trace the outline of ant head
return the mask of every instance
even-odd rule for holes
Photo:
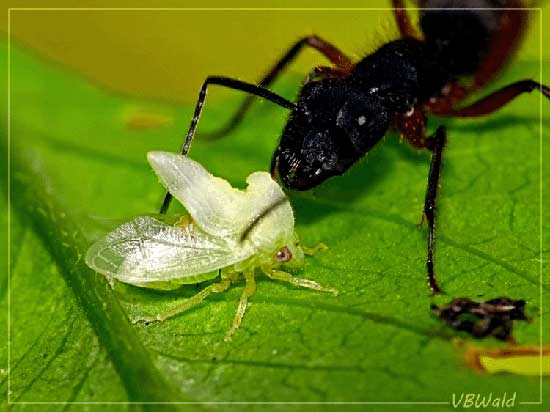
[[[383,137],[389,125],[389,114],[378,97],[364,94],[359,94],[345,81],[334,79],[326,79],[320,81],[308,83],[303,88],[298,102],[291,114],[274,157],[273,164],[286,187],[299,190],[307,190],[318,185],[331,176],[341,175]]]

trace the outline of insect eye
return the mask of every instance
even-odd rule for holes
[[[290,250],[286,246],[277,251],[275,258],[278,262],[285,262],[289,261],[292,257],[292,254]]]

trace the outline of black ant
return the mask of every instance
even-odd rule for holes
[[[530,79],[515,82],[469,105],[459,105],[464,98],[489,83],[504,66],[517,47],[527,21],[527,13],[521,0],[419,0],[421,35],[411,24],[402,0],[393,0],[394,15],[402,38],[387,43],[355,64],[334,45],[317,36],[307,36],[296,42],[257,85],[226,77],[209,76],[203,84],[182,151],[187,154],[197,126],[209,85],[219,85],[250,94],[226,127],[218,135],[228,133],[240,122],[256,96],[266,99],[290,111],[290,115],[271,163],[271,172],[274,177],[278,175],[288,189],[307,190],[317,186],[330,177],[342,174],[379,142],[391,127],[396,128],[413,147],[432,151],[423,217],[428,224],[427,274],[430,288],[435,294],[441,291],[434,274],[436,204],[443,150],[446,142],[446,129],[441,125],[432,136],[426,136],[426,115],[430,113],[452,117],[480,117],[494,112],[522,93],[540,90],[546,97],[550,97],[550,88]],[[313,48],[326,57],[332,65],[316,67],[307,77],[295,104],[267,89],[304,48]],[[167,193],[160,212],[165,213],[172,198]]]

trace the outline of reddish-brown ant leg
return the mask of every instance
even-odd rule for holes
[[[466,87],[464,87],[456,83],[449,84],[443,89],[448,93],[441,93],[444,95],[432,99],[428,105],[428,110],[434,114],[443,115],[449,114],[459,101],[481,88],[495,78],[501,70],[517,48],[527,21],[527,14],[526,10],[521,10],[521,3],[515,4],[515,0],[507,7],[514,8],[502,12],[499,32],[498,36],[494,36],[491,40],[487,55],[485,56],[474,74],[472,83]]]
[[[303,83],[306,84],[311,81],[326,78],[341,78],[347,76],[349,72],[325,66],[318,66],[313,69],[308,75]]]
[[[315,35],[308,36],[299,41],[294,47],[298,46],[300,48],[295,52],[295,56],[301,48],[306,45],[317,50],[322,54],[338,69],[349,73],[353,68],[354,65],[351,59],[335,46],[321,38]]]
[[[519,46],[528,20],[528,10],[522,8],[522,1],[516,0],[507,1],[507,10],[502,10],[500,17],[498,35],[492,37],[488,49],[488,52],[474,74],[473,79],[473,83],[470,88],[472,91],[477,90],[487,84],[496,77]]]
[[[522,93],[530,92],[537,89],[541,91],[546,98],[550,98],[550,87],[541,84],[532,80],[522,80],[504,87],[472,104],[462,108],[455,108],[443,113],[437,113],[443,115],[457,117],[477,117],[489,114],[497,110],[505,105]]]
[[[416,106],[408,113],[398,115],[395,119],[395,127],[401,132],[401,136],[407,140],[413,147],[421,149],[426,148],[428,144],[425,132],[426,132],[426,117],[424,112],[420,106]]]
[[[353,69],[353,61],[332,44],[315,35],[311,35],[303,38],[294,44],[262,79],[257,84],[265,89],[270,86],[273,82],[282,72],[297,56],[306,46],[314,49],[318,51],[322,54],[334,65],[337,70],[348,73]],[[226,125],[218,131],[202,134],[209,139],[217,139],[227,134],[235,128],[240,122],[254,101],[254,96],[250,95],[244,100],[235,114],[231,117]]]
[[[427,263],[428,279],[430,287],[435,294],[441,292],[436,280],[434,270],[436,204],[443,149],[446,142],[446,130],[440,126],[432,138],[425,138],[423,134],[425,129],[425,118],[422,110],[418,107],[410,116],[402,115],[396,119],[398,128],[402,131],[405,138],[415,147],[425,147],[431,149],[433,153],[428,180],[428,187],[425,200],[424,214],[429,226],[428,250]],[[494,112],[522,93],[538,89],[547,97],[550,97],[550,88],[531,80],[525,80],[514,83],[499,90],[473,104],[460,109],[450,109],[444,112],[441,106],[439,114],[461,117],[473,117],[482,116]]]
[[[454,82],[445,85],[441,91],[441,95],[437,97],[431,97],[428,103],[424,105],[424,109],[429,112],[438,115],[444,115],[453,109],[455,105],[469,95],[472,89],[467,89],[458,83]]]
[[[411,23],[406,9],[402,0],[392,0],[393,10],[394,15],[396,22],[402,37],[410,37],[419,38],[418,34],[414,28]]]

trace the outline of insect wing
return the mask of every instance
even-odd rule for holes
[[[282,191],[278,184],[275,183],[267,173],[261,172],[254,172],[247,179],[248,186],[247,191],[251,199],[251,204],[255,208],[251,213],[252,220],[247,221],[246,231],[241,232],[241,240],[243,235],[252,240],[257,245],[271,245],[283,239],[288,239],[292,237],[294,233],[294,216],[292,208],[286,196]]]
[[[237,240],[246,228],[262,210],[285,196],[276,182],[266,172],[258,172],[252,175],[254,179],[247,179],[249,185],[245,191],[234,188],[225,180],[212,175],[201,165],[185,156],[164,152],[149,152],[148,159],[154,170],[170,193],[184,205],[199,227],[208,233],[217,237],[224,237]]]
[[[167,225],[149,217],[139,217],[121,226],[91,246],[86,257],[87,264],[95,270],[109,277],[127,283],[141,285],[148,283],[176,280],[184,284],[187,277],[192,284],[194,277],[234,264],[248,257],[252,252],[243,247],[237,248],[223,239],[216,238],[197,230],[193,225],[180,227]]]

